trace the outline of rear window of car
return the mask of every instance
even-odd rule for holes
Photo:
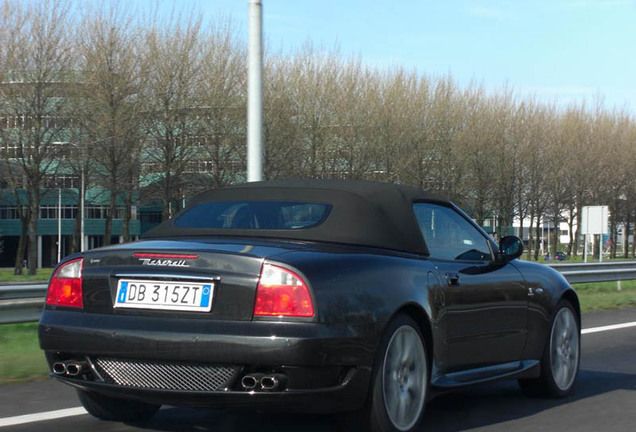
[[[331,209],[331,204],[309,203],[282,201],[231,201],[229,202],[211,202],[195,205],[176,218],[173,226],[185,228],[198,228],[252,230],[294,230],[314,227],[322,223],[327,217]]]

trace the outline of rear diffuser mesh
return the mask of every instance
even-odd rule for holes
[[[239,366],[223,366],[185,363],[142,361],[107,358],[94,358],[93,362],[97,371],[104,379],[108,383],[131,387],[170,390],[203,391],[216,391],[226,388],[239,370]]]

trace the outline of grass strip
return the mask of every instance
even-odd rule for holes
[[[48,375],[48,366],[45,359],[43,351],[40,350],[37,335],[37,322],[32,323],[8,324],[0,325],[0,384],[6,384],[20,382],[36,381],[45,379]]]
[[[36,275],[27,275],[28,270],[25,269],[23,275],[13,275],[14,269],[6,269],[0,270],[0,282],[48,282],[53,269],[51,268],[46,268],[44,269],[38,269]]]
[[[573,287],[579,296],[582,312],[590,312],[600,310],[605,310],[629,307],[636,307],[636,281],[621,281],[621,290],[619,291],[617,282],[601,282],[581,284],[574,284]]]

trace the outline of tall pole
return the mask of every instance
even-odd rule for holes
[[[588,242],[589,220],[589,205],[588,207],[584,207],[585,211],[585,217],[583,225],[584,233],[584,263],[587,263]]]
[[[247,160],[247,182],[261,181],[263,177],[263,134],[262,130],[263,118],[262,89],[262,54],[263,50],[262,41],[262,0],[249,0],[249,34],[248,57],[248,137]]]
[[[58,233],[57,256],[57,262],[58,264],[61,260],[61,252],[62,240],[61,229],[62,211],[61,206],[62,208],[62,191],[61,186],[58,190]]]
[[[80,250],[82,253],[85,249],[85,229],[84,225],[85,215],[85,179],[84,166],[82,166],[81,175],[81,180],[80,203]]]
[[[604,213],[602,208],[601,210],[601,231],[599,235],[599,262],[601,262],[602,264],[603,258],[603,250],[604,238],[604,233],[606,226],[604,220]]]

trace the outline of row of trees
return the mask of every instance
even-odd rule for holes
[[[163,203],[163,217],[169,217],[182,198],[200,190],[245,180],[246,126],[246,47],[228,19],[203,24],[201,17],[190,12],[163,21],[154,14],[141,18],[127,14],[118,2],[103,7],[71,13],[71,4],[62,0],[24,3],[5,1],[0,5],[0,100],[1,104],[0,153],[6,188],[24,196],[25,206],[20,208],[24,237],[29,239],[29,272],[35,272],[37,215],[47,176],[62,171],[84,176],[87,184],[108,191],[110,210],[104,240],[109,243],[117,198],[125,202],[124,239],[128,238],[129,213],[137,194]],[[606,109],[600,100],[592,106],[583,103],[563,108],[518,95],[510,88],[487,94],[480,85],[459,86],[451,76],[435,77],[401,68],[382,69],[365,66],[360,59],[306,45],[289,54],[267,52],[265,64],[265,178],[331,178],[368,179],[409,184],[439,192],[465,207],[480,224],[495,216],[502,235],[516,217],[529,222],[531,244],[541,236],[540,223],[550,222],[556,226],[551,242],[556,251],[560,224],[564,216],[570,227],[580,226],[581,207],[588,204],[610,205],[612,237],[617,240],[619,227],[628,230],[636,224],[636,122],[627,110]],[[568,252],[577,254],[579,237],[572,228]],[[627,239],[622,251],[628,257]]]

